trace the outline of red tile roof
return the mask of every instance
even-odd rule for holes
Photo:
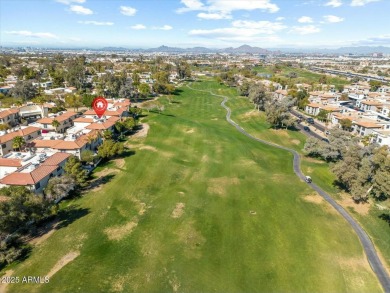
[[[50,157],[41,164],[43,166],[57,166],[63,162],[64,161],[68,159],[71,155],[67,153],[56,153]]]
[[[11,185],[24,185],[22,186],[29,185],[33,185],[40,181],[56,170],[58,166],[45,166],[41,165],[35,169],[31,172],[27,173],[15,172],[11,174],[8,175],[1,180],[0,181],[2,184]]]
[[[5,110],[4,110],[0,112],[0,118],[2,119],[9,116],[13,114],[19,113],[19,109],[17,108],[13,108]]]
[[[0,159],[0,166],[5,167],[22,167],[21,160],[17,159],[1,158]]]
[[[24,137],[35,132],[37,132],[41,130],[40,128],[30,126],[28,127],[14,132],[8,133],[2,136],[0,136],[0,143],[4,143],[14,139],[15,137],[20,136]]]

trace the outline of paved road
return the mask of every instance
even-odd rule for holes
[[[350,224],[358,236],[363,247],[370,265],[377,277],[386,293],[390,293],[390,277],[386,271],[380,259],[379,258],[374,246],[366,232],[363,229],[350,215],[346,210],[339,205],[334,199],[318,186],[314,183],[307,183],[310,187],[316,191],[344,217],[346,221]],[[294,172],[300,179],[304,180],[305,177],[300,168],[300,157],[299,153],[292,149],[282,146],[254,137],[248,133],[235,122],[231,118],[231,109],[224,104],[229,100],[226,96],[214,94],[210,91],[193,89],[189,86],[187,86],[194,90],[205,92],[217,97],[224,98],[220,105],[227,110],[226,118],[227,122],[234,126],[239,132],[248,137],[261,143],[285,150],[293,154],[293,168]]]
[[[316,122],[315,121],[313,125],[312,123],[312,126],[323,132],[327,131],[326,130],[326,128],[322,125]],[[297,117],[301,116],[305,117],[303,118],[305,119],[309,118],[307,117],[301,113],[297,111],[292,109],[290,112],[292,114]]]

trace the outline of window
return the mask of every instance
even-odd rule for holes
[[[61,167],[60,166],[56,169],[58,173],[59,172],[61,171]]]
[[[35,188],[36,190],[40,188],[40,182],[39,182],[35,184]]]
[[[2,144],[1,147],[3,149],[5,149],[6,148],[6,144]]]
[[[378,138],[378,143],[382,143],[382,139],[380,138]]]

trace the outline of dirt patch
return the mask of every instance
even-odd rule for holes
[[[173,276],[173,277],[169,279],[169,284],[171,285],[173,292],[177,292],[179,289],[181,285],[179,281],[178,280],[176,275]]]
[[[177,232],[178,237],[179,241],[183,244],[184,254],[189,258],[199,258],[201,257],[201,253],[200,248],[205,244],[206,240],[200,231],[196,230],[195,225],[193,221],[190,222],[184,223],[183,223],[179,230]]]
[[[250,111],[240,115],[239,116],[238,118],[241,120],[245,121],[249,120],[253,117],[258,117],[260,116],[260,112],[256,110],[252,110]]]
[[[203,163],[207,163],[209,161],[209,157],[207,155],[203,155],[201,159],[202,164]]]
[[[113,160],[115,164],[117,167],[122,169],[125,165],[125,160],[122,158],[117,159]]]
[[[46,276],[49,278],[50,278],[60,270],[66,265],[72,261],[80,255],[80,252],[78,251],[74,251],[67,254],[60,259],[49,272]]]
[[[184,196],[186,194],[183,192],[179,192],[177,193],[181,196]]]
[[[344,207],[349,207],[353,208],[354,211],[362,215],[366,215],[369,213],[370,207],[370,203],[355,203],[355,202],[350,195],[342,194],[340,194],[341,200],[337,200],[338,203]]]
[[[310,167],[308,167],[306,171],[306,173],[311,174],[313,171],[314,170]]]
[[[10,197],[4,196],[0,196],[0,202],[4,202],[10,200]]]
[[[219,119],[217,118],[212,118],[211,120],[215,121]]]
[[[145,138],[147,135],[150,128],[148,124],[146,123],[142,123],[141,125],[142,127],[138,132],[133,135],[132,134],[132,138]]]
[[[179,218],[183,215],[184,211],[185,205],[184,203],[177,203],[175,209],[172,211],[171,216],[173,218]]]
[[[138,215],[142,215],[145,214],[145,213],[150,206],[147,206],[146,203],[140,201],[139,199],[134,198],[130,200],[136,205],[136,206],[138,210]]]
[[[145,145],[138,148],[141,150],[147,150],[155,152],[157,152],[157,148],[153,147],[154,146]]]
[[[312,195],[306,195],[303,199],[308,202],[317,204],[321,204],[325,202],[325,200],[319,195],[314,194]]]
[[[187,130],[186,129],[185,133],[190,134],[194,133],[195,131],[196,130],[192,128]]]
[[[213,178],[209,180],[208,185],[207,192],[215,194],[222,196],[226,195],[227,188],[228,188],[233,185],[238,185],[240,182],[238,178],[221,177],[219,178]]]
[[[300,143],[300,141],[296,139],[294,139],[290,141],[295,145],[299,145]]]
[[[325,161],[320,160],[315,158],[307,157],[303,157],[303,160],[309,162],[320,164],[325,164]]]
[[[123,238],[131,233],[138,224],[138,220],[137,218],[133,218],[133,220],[125,224],[125,225],[106,228],[104,231],[109,239],[111,240],[115,240],[115,241],[123,239]]]
[[[39,245],[51,236],[56,230],[57,229],[55,229],[58,224],[58,220],[56,220],[48,224],[44,227],[43,228],[42,232],[44,233],[39,236],[35,237],[29,241],[30,244],[35,245]]]
[[[111,168],[106,168],[98,172],[94,173],[94,175],[96,175],[98,177],[102,177],[114,172],[119,172],[119,170]]]
[[[0,284],[0,292],[6,292],[6,288],[8,285],[8,283],[6,282],[3,283],[2,281]],[[13,270],[7,270],[3,276],[2,275],[2,279],[4,277],[11,277],[14,272]]]
[[[290,137],[290,136],[287,130],[279,129],[276,130],[274,129],[269,130],[276,135],[278,135],[282,137]]]

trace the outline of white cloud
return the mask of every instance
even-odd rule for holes
[[[308,25],[306,26],[296,26],[292,27],[291,32],[303,35],[317,33],[321,31],[319,28],[314,25]]]
[[[82,4],[80,3],[85,3],[86,0],[55,0],[56,2],[68,5],[72,3],[77,3]]]
[[[195,29],[190,31],[189,34],[190,36],[206,38],[223,41],[244,42],[273,42],[277,42],[281,39],[274,34],[288,27],[279,22],[261,21],[237,20],[232,22],[232,26],[230,27],[211,29]],[[267,36],[261,36],[263,35],[269,35]]]
[[[207,13],[199,13],[198,16],[204,19],[224,19],[231,18],[231,13],[234,11],[243,10],[250,11],[259,9],[271,13],[278,12],[279,7],[270,0],[207,0],[207,6],[202,1],[198,0],[181,0],[181,3],[185,5],[175,11],[178,13],[182,13],[190,11],[203,11]]]
[[[312,23],[314,22],[312,18],[307,16],[303,16],[299,18],[298,21],[300,23]]]
[[[84,6],[78,5],[71,5],[70,7],[70,11],[71,11],[77,14],[88,15],[94,14],[93,13],[93,11],[91,9],[83,7]]]
[[[165,26],[157,27],[153,27],[154,30],[166,30],[164,31],[172,30],[173,28],[172,26],[168,25],[163,25]]]
[[[382,35],[361,40],[353,42],[353,45],[357,45],[362,46],[362,45],[369,46],[376,46],[380,45],[385,46],[390,46],[390,34],[386,34],[388,35]]]
[[[201,1],[197,0],[181,0],[181,3],[186,7],[182,7],[176,10],[177,13],[182,13],[190,11],[197,11],[202,10],[204,9],[204,5]]]
[[[58,35],[57,37],[56,35],[51,33],[43,32],[34,33],[30,31],[6,31],[6,34],[18,35],[19,36],[37,38],[47,38],[58,39]]]
[[[249,11],[258,9],[266,11],[272,13],[276,12],[280,9],[276,4],[272,4],[270,0],[233,0],[229,1],[225,0],[208,0],[209,4],[210,4],[209,9],[213,11],[223,11],[230,12],[238,10],[249,10]]]
[[[127,16],[134,16],[136,14],[137,10],[135,8],[126,6],[120,6],[120,13]]]
[[[111,22],[107,22],[91,21],[78,21],[78,23],[85,24],[89,25],[89,24],[93,25],[102,26],[111,26],[115,23]]]
[[[341,6],[342,4],[343,3],[339,0],[331,0],[324,5],[325,6],[331,6],[335,8]]]
[[[206,13],[202,12],[198,14],[197,17],[202,19],[213,20],[227,19],[231,19],[232,18],[231,15],[223,13]]]
[[[277,16],[276,21],[280,21],[285,20],[285,17],[278,17]]]
[[[352,0],[351,4],[349,5],[354,6],[363,6],[369,3],[374,2],[381,1],[379,0]]]
[[[236,28],[255,29],[257,32],[257,34],[273,34],[277,32],[286,28],[288,28],[286,26],[279,22],[261,21],[254,21],[238,20],[232,22],[232,26]]]
[[[344,21],[344,18],[332,15],[326,15],[322,17],[327,21],[325,22],[332,23],[336,23]]]
[[[142,24],[137,24],[130,27],[130,28],[134,30],[142,30],[146,29],[146,26]]]

